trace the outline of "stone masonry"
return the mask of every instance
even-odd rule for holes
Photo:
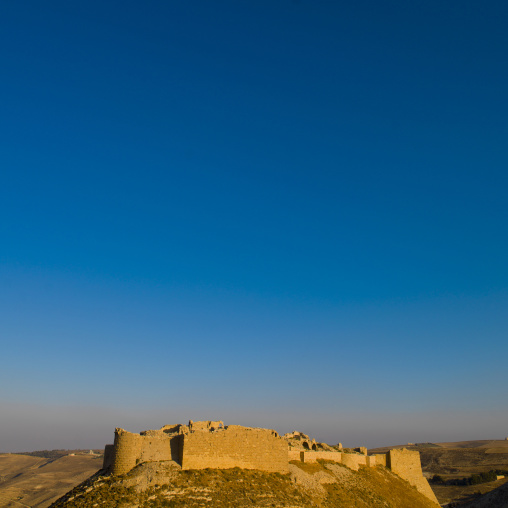
[[[287,473],[289,469],[288,462],[288,443],[273,430],[244,427],[235,425],[225,426],[220,422],[191,422],[187,425],[167,425],[158,430],[151,430],[135,434],[119,428],[116,428],[114,446],[107,445],[105,450],[104,467],[116,475],[124,474],[140,463],[172,460],[181,465],[182,469],[229,468],[238,467],[273,472]]]
[[[399,476],[407,481],[428,498],[437,503],[435,496],[422,473],[419,452],[402,449],[393,449],[385,454],[368,455],[365,447],[344,450],[340,444],[334,447],[318,442],[306,435],[296,431],[281,438],[275,430],[246,427],[235,425],[224,426],[223,421],[212,421],[196,422],[190,421],[188,425],[167,425],[158,430],[148,430],[137,434],[118,428],[115,431],[114,445],[105,445],[103,468],[115,475],[125,474],[137,465],[146,462],[173,461],[186,470],[211,468],[224,469],[236,467],[270,472],[289,473],[289,461],[314,462],[321,459],[342,464],[350,469],[357,470],[361,467],[386,467]]]
[[[437,503],[437,499],[432,490],[427,480],[423,475],[421,467],[420,455],[418,451],[403,449],[391,449],[386,455],[386,466],[390,468],[397,475],[406,480],[425,496]]]

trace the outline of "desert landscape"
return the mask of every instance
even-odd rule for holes
[[[438,501],[441,506],[474,508],[507,506],[508,475],[499,474],[508,470],[508,440],[485,440],[454,442],[408,444],[371,449],[360,448],[349,449],[317,442],[301,432],[288,433],[283,437],[267,429],[252,429],[236,426],[224,427],[223,422],[190,422],[190,425],[168,425],[157,431],[146,431],[136,435],[117,428],[115,435],[115,445],[106,445],[106,455],[97,450],[65,450],[0,455],[0,507],[59,508],[106,507],[221,506],[334,507],[343,506],[432,507]],[[394,460],[412,452],[422,464],[397,466]],[[433,490],[428,493],[418,485],[421,480]],[[497,471],[492,481],[481,476]],[[475,476],[479,483],[468,484]]]
[[[166,0],[0,0],[0,417],[0,508],[335,508],[508,508],[508,399],[506,359],[508,355],[508,68],[508,1]]]
[[[508,440],[486,440],[434,443],[424,443],[406,446],[410,449],[419,451],[424,474],[428,479],[433,490],[441,505],[445,506],[453,503],[458,506],[475,506],[485,494],[497,489],[505,490],[504,486],[508,480],[508,475],[500,474],[495,476],[506,476],[498,480],[470,485],[456,485],[452,482],[491,471],[503,471],[508,470]],[[392,447],[377,448],[370,451],[386,451]],[[491,506],[506,506],[502,504],[497,505],[491,500]],[[432,481],[436,477],[440,478],[444,481]]]
[[[39,457],[36,453],[49,455],[43,452],[35,452],[35,455],[13,454],[0,454],[0,508],[17,508],[22,507],[45,508],[68,491],[95,473],[102,467],[102,454],[91,454],[84,451],[70,450],[50,452],[50,457]]]

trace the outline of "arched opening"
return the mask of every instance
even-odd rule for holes
[[[308,450],[310,449],[309,444],[307,441],[305,441],[302,443],[303,447],[304,448]]]
[[[317,445],[315,444],[312,445],[312,450],[317,451]]]

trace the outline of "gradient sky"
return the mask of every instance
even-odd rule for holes
[[[194,419],[223,419],[227,423],[263,426],[286,432],[297,429],[333,444],[378,446],[411,442],[504,438],[508,431],[508,264],[508,30],[507,1],[260,1],[52,1],[7,0],[0,3],[0,452],[102,446],[113,439],[114,426],[136,431]]]

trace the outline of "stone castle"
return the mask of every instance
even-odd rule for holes
[[[361,467],[385,466],[415,487],[424,495],[437,503],[437,500],[422,472],[419,452],[405,449],[393,449],[384,454],[367,455],[367,448],[343,449],[341,445],[334,447],[312,440],[306,435],[297,431],[281,436],[273,430],[232,425],[224,426],[223,421],[189,421],[188,425],[167,425],[158,430],[149,430],[136,434],[119,428],[115,430],[114,444],[105,447],[103,468],[115,475],[125,474],[139,464],[147,462],[166,461],[173,461],[185,470],[213,468],[220,469],[235,468],[254,469],[269,472],[289,473],[289,461],[315,462],[319,459],[329,460],[343,465],[351,469],[357,470]]]

